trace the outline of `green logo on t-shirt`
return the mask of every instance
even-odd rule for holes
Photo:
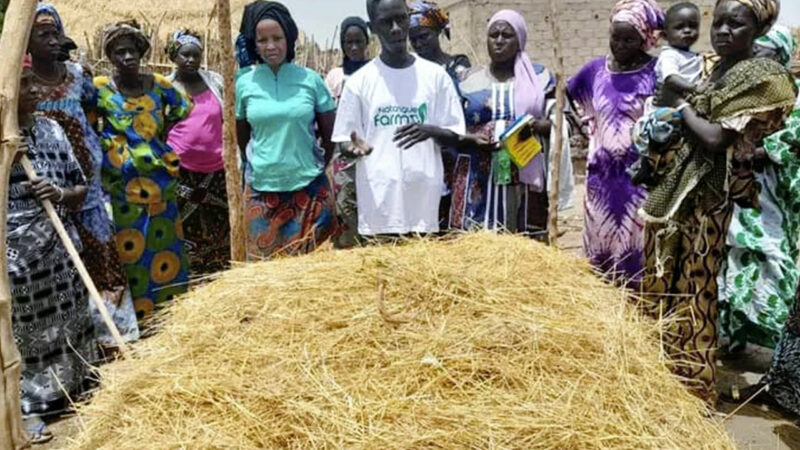
[[[391,106],[380,107],[374,117],[374,125],[377,127],[394,127],[418,123],[423,124],[427,122],[428,108],[426,102],[419,107]]]

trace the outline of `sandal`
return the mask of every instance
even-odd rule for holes
[[[39,416],[30,416],[23,419],[23,426],[29,438],[29,444],[35,445],[47,443],[53,439],[53,434],[50,432],[45,423]]]
[[[763,383],[759,382],[760,383],[739,389],[738,386],[732,386],[730,392],[721,392],[721,399],[729,403],[740,404],[747,402],[754,405],[766,406],[775,411],[785,411],[785,408],[777,402],[769,392],[769,388]]]

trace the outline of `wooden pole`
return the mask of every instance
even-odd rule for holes
[[[7,217],[8,187],[12,165],[21,141],[17,112],[22,59],[26,48],[35,11],[37,0],[11,0],[7,9],[0,43],[5,63],[0,66],[0,237],[0,309],[0,368],[2,372],[0,379],[0,450],[13,450],[24,448],[28,441],[22,426],[20,397],[21,359],[13,334],[12,323],[12,302],[8,272],[7,250],[5,237],[7,233]]]
[[[552,178],[549,195],[549,203],[548,226],[550,245],[557,247],[557,241],[559,236],[558,223],[558,214],[562,150],[564,138],[563,134],[564,112],[566,89],[566,82],[564,72],[563,55],[560,28],[558,24],[559,18],[559,12],[556,0],[550,0],[550,20],[554,41],[555,68],[557,81],[555,115],[555,130],[553,142],[551,142],[551,159],[550,170]]]
[[[242,173],[240,168],[236,130],[235,103],[235,65],[233,47],[233,41],[230,20],[231,16],[229,0],[217,0],[217,18],[219,26],[219,36],[221,43],[221,62],[225,84],[224,107],[224,140],[223,153],[229,211],[231,255],[231,260],[235,262],[244,262],[246,258],[244,210],[242,187]]]
[[[84,32],[84,36],[87,47],[87,49],[88,57],[89,61],[93,61],[100,58],[96,58],[88,33],[85,30]]]
[[[217,5],[215,4],[210,14],[205,28],[204,44],[204,60],[203,67],[205,70],[209,70],[209,52],[211,35],[211,31],[210,27],[212,22],[215,17],[217,9]]]
[[[61,220],[52,204],[49,200],[43,200],[42,204],[57,233],[61,239],[70,257],[77,269],[83,281],[89,292],[91,299],[97,307],[106,325],[109,329],[119,349],[119,353],[123,354],[127,351],[127,347],[107,309],[104,301],[80,257],[77,250]],[[20,163],[29,179],[34,180],[39,177],[27,156],[23,155],[20,159]]]

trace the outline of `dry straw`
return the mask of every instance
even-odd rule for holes
[[[208,19],[214,7],[215,0],[133,0],[125,2],[106,0],[50,0],[58,9],[63,19],[68,33],[77,40],[85,32],[92,36],[98,28],[122,20],[135,19],[142,23],[156,23],[163,19],[160,31],[162,38],[176,29],[189,28],[203,32],[208,27]],[[231,24],[238,30],[244,5],[253,0],[231,0]]]
[[[238,268],[179,300],[164,319],[162,333],[139,344],[133,356],[103,369],[104,387],[81,412],[87,427],[74,446],[83,449],[253,448],[408,449],[432,448],[685,449],[734,449],[719,423],[709,418],[703,405],[684,390],[665,367],[659,353],[657,324],[639,317],[620,291],[601,282],[583,261],[522,238],[479,234],[442,242],[422,240],[401,245],[336,252],[330,251]]]

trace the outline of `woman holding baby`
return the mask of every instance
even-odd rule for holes
[[[664,350],[671,358],[672,370],[687,383],[694,393],[711,405],[716,401],[715,370],[719,315],[717,299],[717,278],[723,258],[728,230],[735,205],[755,205],[758,193],[754,181],[754,161],[758,159],[763,138],[781,129],[786,116],[793,108],[797,94],[793,78],[785,67],[771,59],[754,57],[754,41],[769,31],[777,18],[779,7],[778,0],[717,0],[710,39],[719,59],[703,72],[700,88],[670,90],[664,97],[680,116],[680,139],[662,174],[650,188],[643,208],[645,223],[645,273],[642,290],[652,303],[652,314],[669,319],[664,337]]]

